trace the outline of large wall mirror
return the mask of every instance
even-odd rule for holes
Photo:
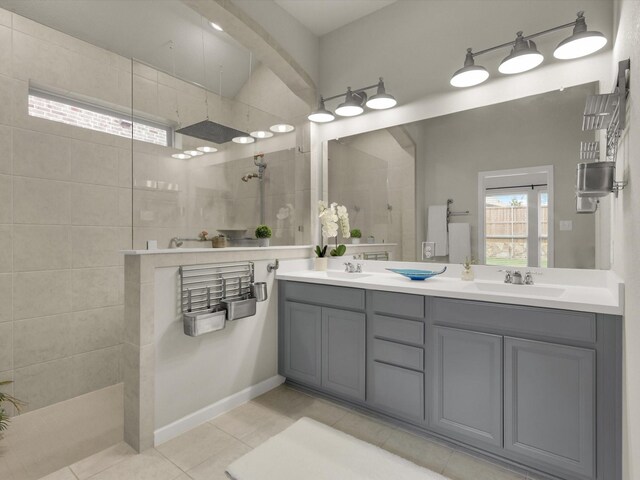
[[[394,244],[394,258],[398,260],[461,263],[468,256],[483,264],[538,268],[551,267],[591,269],[604,266],[597,258],[608,258],[607,252],[596,251],[608,247],[597,240],[600,228],[599,214],[576,214],[575,177],[581,143],[598,140],[593,131],[582,131],[582,118],[586,97],[597,92],[597,83],[593,82],[550,92],[328,141],[327,173],[329,198],[349,208],[352,227],[360,229],[364,237],[373,237],[376,243]]]

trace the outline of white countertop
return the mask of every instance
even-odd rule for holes
[[[476,281],[460,281],[460,265],[448,265],[448,270],[445,274],[422,281],[413,281],[394,273],[385,271],[384,267],[397,268],[441,269],[443,265],[390,262],[357,262],[364,264],[364,273],[369,276],[351,278],[342,274],[340,268],[341,262],[330,260],[330,273],[309,270],[310,261],[283,261],[276,277],[277,279],[385,291],[492,302],[618,315],[622,315],[624,306],[624,285],[616,275],[608,271],[594,271],[559,269],[532,269],[544,273],[534,276],[535,286],[504,284],[498,267],[474,266]],[[331,277],[335,271],[339,278]]]
[[[210,247],[204,248],[193,248],[185,247],[162,249],[124,250],[120,252],[126,255],[140,255],[194,253],[236,252],[253,251],[272,251],[285,250],[302,249],[309,250],[313,247],[310,245],[287,245],[289,246],[251,247],[234,247],[214,248]]]

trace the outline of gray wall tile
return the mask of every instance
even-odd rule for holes
[[[14,273],[14,292],[13,299],[15,319],[22,319],[71,312],[71,270],[55,270],[51,271]]]
[[[69,184],[63,182],[23,177],[14,177],[14,223],[29,224],[68,224],[70,220],[70,201]]]
[[[68,313],[64,314],[20,320],[14,322],[14,363],[17,368],[67,357],[73,354],[73,344],[75,333],[73,326],[73,316]]]
[[[15,271],[57,270],[71,268],[71,232],[68,226],[56,226],[48,225],[44,226],[32,225],[14,225],[14,255],[13,262]]]

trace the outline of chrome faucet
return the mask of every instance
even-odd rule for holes
[[[511,282],[513,284],[518,285],[522,285],[523,283],[523,277],[521,272],[519,271],[514,271],[512,275]]]
[[[505,273],[504,283],[512,284],[517,285],[534,285],[533,274],[541,274],[536,272],[528,271],[523,275],[520,271],[502,270],[498,271]]]
[[[345,272],[350,273],[362,273],[362,265],[358,263],[358,264],[355,265],[350,262],[346,262],[344,263],[345,267]]]
[[[499,270],[499,272],[501,272],[505,273],[504,283],[508,283],[508,284],[512,283],[512,271],[510,270]]]

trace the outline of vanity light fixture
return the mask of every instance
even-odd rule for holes
[[[376,110],[381,110],[391,108],[397,105],[396,99],[391,95],[386,92],[384,82],[382,77],[380,77],[378,83],[365,87],[353,90],[349,86],[346,92],[329,97],[320,97],[318,108],[308,116],[309,120],[316,123],[325,123],[335,120],[334,114],[325,108],[325,101],[333,100],[344,96],[344,101],[335,109],[335,114],[345,117],[350,117],[359,115],[364,112],[364,106]],[[365,90],[377,88],[377,93],[369,98]]]
[[[218,151],[218,149],[214,147],[206,146],[200,146],[202,147],[197,147],[197,150],[204,153],[214,153]]]
[[[554,52],[554,57],[560,59],[572,59],[582,57],[593,53],[606,46],[607,40],[602,33],[595,31],[587,31],[586,23],[583,12],[579,11],[575,21],[529,35],[523,37],[523,32],[518,32],[515,41],[505,43],[476,52],[468,48],[463,68],[455,72],[450,81],[451,85],[455,87],[468,87],[480,84],[488,79],[489,75],[487,70],[483,67],[475,65],[474,58],[483,54],[511,46],[511,53],[501,61],[498,70],[504,74],[512,74],[521,73],[533,69],[542,63],[544,57],[538,50],[532,39],[553,32],[573,26],[573,34],[558,45]]]
[[[273,137],[273,133],[269,131],[261,130],[256,131],[250,132],[250,136],[259,139],[263,139]]]
[[[292,125],[286,124],[275,124],[277,125],[272,125],[270,128],[271,131],[275,133],[287,133],[292,131],[296,128]]]
[[[191,156],[187,154],[183,153],[175,153],[177,154],[172,154],[171,157],[174,158],[182,160],[185,160],[191,158]]]
[[[324,123],[333,121],[336,117],[331,112],[326,109],[325,104],[324,98],[320,97],[318,108],[308,116],[308,120],[318,123]]]
[[[489,73],[484,67],[476,65],[473,58],[472,48],[468,48],[463,68],[459,69],[455,73],[450,81],[451,85],[457,87],[467,87],[476,85],[482,83],[489,77]]]
[[[371,109],[378,110],[386,109],[394,107],[397,103],[396,99],[391,95],[386,93],[384,83],[382,78],[380,78],[377,87],[377,93],[366,101],[366,106]]]
[[[335,113],[340,116],[349,117],[360,115],[365,111],[362,105],[366,99],[366,97],[360,94],[354,94],[349,86],[345,96],[345,101],[336,108]]]
[[[604,47],[607,43],[607,39],[601,32],[593,31],[587,31],[586,23],[583,11],[577,13],[577,18],[572,35],[559,43],[553,54],[555,58],[562,59],[573,59],[588,55],[597,51]]]
[[[535,43],[531,40],[525,40],[523,36],[523,32],[519,31],[510,54],[501,61],[498,70],[504,74],[515,74],[524,72],[533,69],[542,63],[544,56],[538,51]]]

